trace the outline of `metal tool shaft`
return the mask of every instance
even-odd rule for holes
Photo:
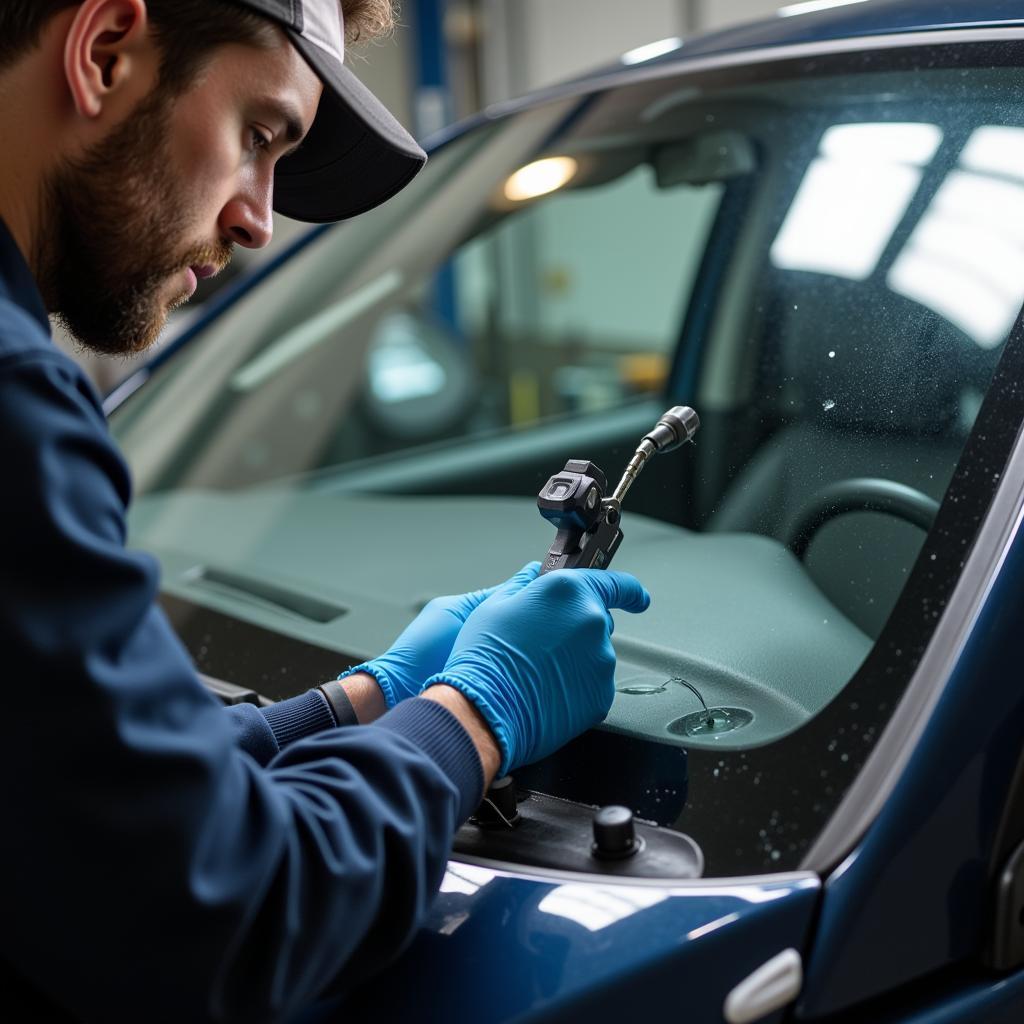
[[[699,418],[694,410],[686,406],[676,406],[667,411],[661,418],[651,432],[643,438],[609,501],[612,506],[619,510],[626,494],[651,456],[660,452],[668,452],[691,440],[700,425]]]
[[[629,490],[648,460],[657,450],[653,442],[645,438],[624,471],[623,475],[612,495],[612,499],[620,505]]]

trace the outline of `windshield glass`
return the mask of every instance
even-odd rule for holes
[[[492,584],[548,550],[554,533],[534,507],[538,490],[569,458],[594,461],[614,485],[641,438],[669,405],[692,404],[703,422],[695,443],[651,462],[627,497],[616,568],[636,572],[655,598],[647,615],[617,618],[618,696],[606,725],[524,775],[525,785],[591,803],[623,802],[703,843],[711,872],[794,868],[870,752],[925,644],[975,528],[932,530],[1024,297],[1024,128],[1017,71],[984,54],[939,48],[657,78],[567,97],[484,124],[441,149],[412,187],[381,210],[322,234],[207,327],[115,415],[113,424],[137,476],[132,541],[161,557],[167,603],[202,669],[280,698],[309,684],[292,659],[298,642],[325,676],[384,649],[429,597]],[[242,679],[241,637],[224,623],[249,623],[277,641],[277,669]],[[929,571],[928,616],[898,616]],[[980,502],[995,483],[974,487]]]

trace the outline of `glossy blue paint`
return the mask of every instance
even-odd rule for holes
[[[994,978],[970,984],[958,992],[917,1010],[884,1020],[877,1020],[875,1024],[887,1024],[890,1019],[901,1024],[1013,1024],[1019,1024],[1024,1014],[1024,971],[1005,978]]]
[[[389,970],[386,985],[371,984],[343,1005],[322,1009],[317,1021],[370,1018],[424,1022],[544,1020],[571,1021],[617,1019],[630,1012],[676,1009],[684,1020],[719,1020],[725,993],[766,960],[787,947],[804,948],[821,887],[817,877],[782,876],[743,883],[698,884],[676,888],[538,879],[453,862],[424,929],[400,961]]]
[[[894,793],[870,829],[858,850],[826,883],[822,912],[800,1005],[802,1015],[812,1017],[836,1011],[972,955],[982,945],[988,907],[988,863],[1024,731],[1024,690],[1020,686],[1020,637],[1024,622],[1024,534],[1021,530],[965,646],[949,684]],[[1024,1019],[1024,998],[1018,1003],[1019,1019]]]

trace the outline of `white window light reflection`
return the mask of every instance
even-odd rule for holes
[[[777,11],[778,17],[791,17],[866,2],[866,0],[802,0],[804,1],[784,6]]]
[[[871,275],[919,186],[923,167],[931,161],[943,138],[942,131],[936,125],[917,123],[865,123],[833,126],[823,134],[819,154],[809,168],[770,252],[773,264],[783,269],[805,270],[862,280]]]
[[[540,912],[568,919],[594,933],[667,899],[670,893],[654,888],[601,887],[569,884],[556,887],[540,901],[538,908]]]
[[[814,888],[818,883],[812,879],[774,887],[752,886],[714,886],[702,885],[692,888],[663,889],[656,887],[598,886],[569,884],[556,887],[540,901],[538,908],[541,912],[569,919],[592,931],[598,931],[673,896],[719,900],[724,898],[738,900],[751,904],[762,904],[785,898],[796,889]],[[737,919],[738,914],[727,914],[695,929],[686,937],[695,939]]]
[[[943,138],[942,130],[931,123],[863,123],[836,125],[825,131],[820,144],[820,154],[827,158],[860,164],[904,164],[921,167],[931,162]]]
[[[419,342],[415,318],[405,314],[395,314],[384,321],[375,344],[369,352],[367,362],[369,382],[372,393],[382,403],[394,403],[433,396],[442,392],[447,382],[447,376],[443,367]]]
[[[889,273],[887,285],[894,291],[931,308],[959,327],[982,348],[992,348],[1004,341],[1024,300],[1024,164],[1024,129],[988,125],[975,131],[961,155],[961,168],[950,173]],[[1006,180],[1010,175],[1019,181]]]
[[[497,876],[497,872],[470,864],[450,862],[441,883],[440,888],[440,893],[459,893],[467,895],[473,895],[490,882]]]
[[[314,348],[337,337],[338,333],[369,313],[400,290],[405,282],[401,272],[393,268],[343,298],[308,320],[302,321],[236,372],[230,382],[231,389],[242,391],[254,391],[296,362]]]
[[[679,37],[671,37],[637,47],[624,53],[620,59],[623,64],[632,65],[666,54],[680,48],[683,44],[683,39]]]
[[[731,913],[719,918],[715,919],[688,932],[686,938],[692,941],[703,937],[738,920],[740,916],[738,913]]]
[[[961,154],[960,163],[962,167],[972,171],[1024,180],[1024,133],[1020,128],[1004,126],[983,126],[973,133]]]

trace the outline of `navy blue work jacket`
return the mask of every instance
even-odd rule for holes
[[[78,1019],[98,1021],[283,1021],[324,992],[342,992],[385,964],[413,934],[439,884],[454,831],[479,800],[483,774],[474,747],[456,718],[436,703],[419,699],[404,702],[374,725],[336,728],[321,696],[308,694],[264,714],[252,706],[226,710],[205,689],[157,604],[158,572],[153,558],[124,548],[130,475],[111,440],[95,392],[77,365],[53,346],[45,311],[27,266],[8,231],[0,224],[0,650],[3,680],[2,807],[0,850],[0,995],[5,1015],[31,991]]]

